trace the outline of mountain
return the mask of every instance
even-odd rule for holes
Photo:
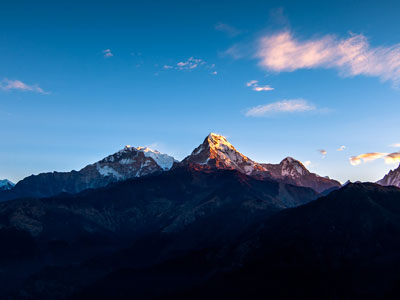
[[[7,190],[8,190],[14,187],[16,185],[10,181],[6,179],[2,180],[0,180],[0,191]]]
[[[400,187],[400,165],[398,168],[394,170],[390,170],[388,174],[383,177],[385,178],[383,178],[377,182],[379,184],[385,186],[395,186]]]
[[[147,148],[126,146],[125,148],[93,164],[88,165],[79,171],[42,173],[37,175],[32,175],[20,181],[11,189],[0,193],[0,200],[7,200],[25,197],[47,197],[62,193],[77,193],[86,189],[103,187],[111,183],[128,179],[147,175],[169,170],[176,162],[173,157],[161,153]]]
[[[211,132],[205,139],[203,143],[197,147],[195,150],[180,163],[186,165],[192,164],[197,165],[206,166],[213,169],[233,169],[248,175],[278,180],[287,183],[312,188],[320,193],[327,190],[331,190],[339,188],[342,185],[337,181],[309,172],[301,162],[290,157],[287,157],[278,164],[271,164],[259,163],[254,161],[237,151],[235,147],[223,136]]]
[[[107,298],[120,299],[138,298],[155,299],[270,299],[398,299],[400,292],[399,284],[400,280],[400,189],[393,187],[383,187],[373,184],[349,184],[339,190],[306,205],[284,210],[266,219],[262,220],[241,234],[239,238],[227,245],[202,249],[183,254],[179,257],[145,267],[118,268],[77,293],[74,299]]]
[[[183,160],[181,164],[185,165],[192,164],[207,166],[211,168],[236,170],[247,175],[253,175],[259,172],[264,172],[265,170],[260,164],[253,161],[236,150],[232,144],[228,142],[224,136],[213,133],[210,133],[205,139],[203,143],[196,148],[192,153]]]
[[[283,181],[289,183],[300,186],[309,187],[321,193],[327,190],[336,189],[340,188],[342,186],[338,181],[330,179],[329,177],[322,177],[307,170],[307,168],[299,161],[291,157],[287,157],[278,164],[261,164],[266,170],[266,171],[270,173],[274,179],[278,179]]]
[[[134,265],[149,265],[206,247],[219,247],[236,239],[244,232],[256,224],[283,209],[300,205],[316,200],[317,194],[313,189],[294,186],[269,180],[261,180],[246,175],[235,170],[213,170],[188,167],[176,167],[170,171],[118,182],[96,190],[87,190],[75,195],[64,194],[48,198],[34,199],[18,199],[0,203],[0,240],[1,246],[0,257],[0,292],[5,293],[12,288],[19,289],[28,277],[27,285],[22,292],[27,298],[40,299],[61,298],[60,293],[69,294],[83,284],[87,284],[119,267]],[[128,252],[119,252],[133,244]],[[103,257],[104,261],[97,262],[97,257]],[[13,243],[9,242],[11,236],[15,236]],[[25,249],[20,255],[17,249]],[[72,275],[67,273],[78,271]]]

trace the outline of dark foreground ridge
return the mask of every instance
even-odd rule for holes
[[[212,170],[191,165],[154,175],[120,182],[105,188],[85,191],[74,195],[65,194],[49,198],[11,200],[0,204],[0,219],[2,251],[5,251],[3,270],[0,280],[2,293],[13,293],[19,289],[15,297],[26,295],[35,299],[62,298],[110,272],[119,268],[139,266],[146,267],[197,250],[220,247],[237,239],[243,232],[281,210],[310,202],[317,198],[316,192],[309,188],[299,187],[269,180],[260,180],[243,174],[235,170]],[[97,267],[92,269],[86,265],[92,262]],[[20,255],[12,253],[24,249]],[[10,235],[15,236],[14,241],[10,242]],[[114,262],[123,256],[124,261]],[[72,271],[73,276],[65,275]]]

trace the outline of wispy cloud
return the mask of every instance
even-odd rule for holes
[[[252,87],[252,90],[255,91],[259,92],[262,91],[270,91],[275,89],[268,85],[260,86],[258,85],[258,81],[256,80],[252,80],[246,83],[247,88],[248,87]]]
[[[165,64],[163,67],[164,70],[168,70],[171,69],[183,71],[188,71],[200,68],[201,67],[205,69],[211,70],[211,74],[213,75],[217,75],[217,73],[215,70],[215,64],[210,64],[205,61],[205,60],[198,58],[193,57],[189,57],[187,60],[177,62],[176,64]]]
[[[362,162],[366,163],[365,162],[373,161],[377,159],[386,157],[388,154],[389,153],[371,152],[370,153],[366,153],[355,156],[350,157],[349,160],[352,165],[358,165],[362,163]]]
[[[400,44],[386,47],[382,46],[378,47],[371,47],[366,37],[361,34],[356,35],[352,33],[349,38],[341,39],[333,35],[329,35],[314,39],[306,40],[302,41],[294,38],[291,32],[287,31],[263,37],[259,42],[258,50],[256,55],[260,58],[260,65],[269,70],[280,72],[285,71],[294,71],[298,69],[325,68],[335,68],[344,76],[349,76],[362,75],[379,77],[383,81],[390,81],[395,85],[400,85]]]
[[[105,58],[109,58],[114,56],[110,49],[106,49],[101,52],[103,53]]]
[[[343,145],[339,147],[336,151],[344,151],[346,148],[347,147]]]
[[[261,117],[266,116],[270,114],[277,113],[289,113],[304,112],[311,111],[316,109],[314,105],[310,104],[304,99],[295,99],[291,100],[284,100],[276,102],[258,106],[248,109],[245,115],[249,117]]]
[[[214,28],[218,31],[219,31],[223,32],[227,34],[231,37],[234,37],[241,34],[242,32],[243,31],[239,30],[232,26],[225,23],[220,22],[216,24]]]
[[[390,147],[399,148],[400,148],[400,143],[396,143],[389,145]]]
[[[395,163],[396,163],[400,162],[400,152],[394,152],[389,154],[384,157],[386,163],[390,164]]]
[[[176,65],[176,68],[180,70],[187,70],[194,69],[200,66],[200,65],[204,65],[206,62],[201,59],[193,58],[195,57],[191,57],[185,61],[178,62]]]
[[[248,87],[250,87],[258,84],[258,81],[256,80],[252,80],[246,83],[247,88]]]
[[[5,91],[12,90],[28,91],[35,92],[42,94],[50,94],[49,92],[45,91],[40,87],[37,84],[33,85],[29,85],[19,80],[15,80],[3,79],[0,83],[0,89]]]
[[[319,149],[318,151],[322,156],[322,158],[325,158],[327,154],[327,150],[323,149]]]

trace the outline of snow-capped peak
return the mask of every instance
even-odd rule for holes
[[[210,133],[205,139],[203,143],[193,151],[191,155],[185,158],[182,162],[185,163],[191,163],[203,165],[206,165],[220,169],[235,169],[246,174],[251,174],[257,171],[266,171],[263,167],[237,151],[233,145],[223,136],[215,133]]]
[[[3,179],[5,180],[0,180],[0,190],[7,190],[12,188],[16,185],[15,184],[7,179]]]
[[[309,172],[301,162],[291,157],[286,157],[286,158],[282,160],[280,164],[282,165],[282,176],[298,177],[306,174],[309,173]]]
[[[137,147],[136,149],[139,151],[143,152],[146,157],[151,157],[163,170],[167,170],[171,169],[173,165],[176,161],[173,157],[166,154],[163,154],[156,150],[153,150],[147,147]]]

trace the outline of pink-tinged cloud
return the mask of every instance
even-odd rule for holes
[[[395,85],[400,85],[400,44],[386,47],[371,47],[366,37],[362,34],[356,35],[352,35],[344,40],[332,35],[329,35],[318,38],[302,41],[295,38],[288,30],[277,34],[267,36],[262,38],[259,43],[259,48],[256,55],[260,60],[260,65],[269,70],[279,72],[288,71],[288,72],[300,69],[325,68],[335,68],[344,76],[349,76],[362,75],[379,77],[383,81],[391,81]]]
[[[305,161],[303,162],[302,162],[305,167],[310,167],[312,163],[310,162],[312,161]]]
[[[284,100],[276,102],[258,106],[248,109],[245,115],[249,117],[261,117],[266,116],[273,113],[291,113],[311,111],[316,109],[314,105],[309,104],[306,100],[302,99],[295,99],[293,100]]]
[[[393,143],[395,144],[391,144],[390,147],[399,148],[400,148],[400,143]]]
[[[322,156],[322,158],[325,158],[327,154],[327,150],[323,149],[319,149],[318,151]]]
[[[15,80],[3,79],[0,83],[0,89],[5,91],[10,90],[15,90],[28,91],[35,92],[43,94],[48,94],[50,93],[45,91],[37,85],[30,85],[26,84],[19,80]]]
[[[347,147],[343,145],[339,147],[336,151],[344,151],[346,148]]]
[[[388,153],[372,152],[371,153],[367,153],[361,154],[357,156],[351,156],[349,160],[352,165],[358,165],[362,163],[373,161],[380,158],[384,158],[388,155],[389,155]]]
[[[400,161],[400,152],[394,152],[396,153],[391,153],[385,156],[384,159],[387,164],[399,163]]]

